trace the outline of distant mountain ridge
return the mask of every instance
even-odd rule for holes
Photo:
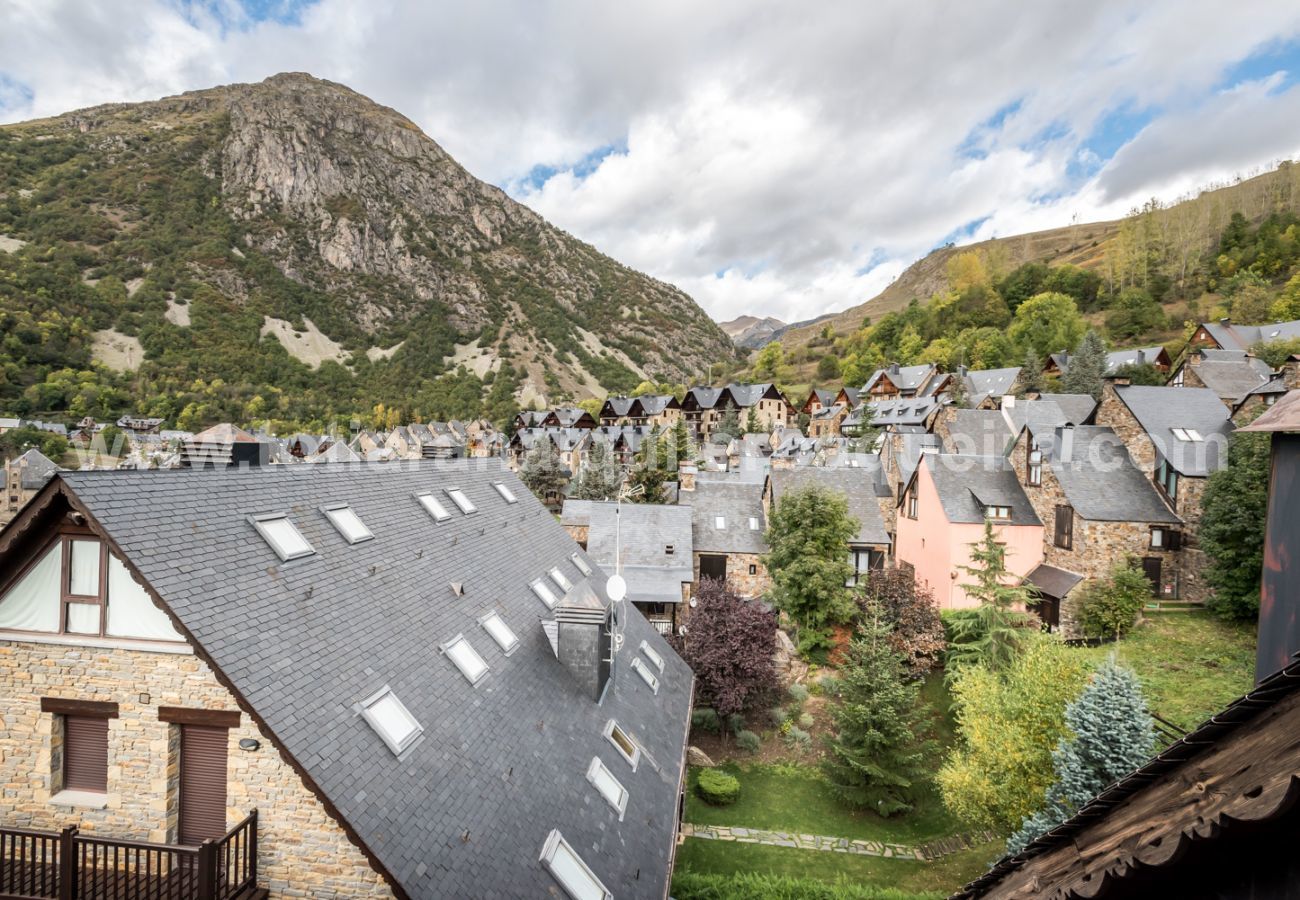
[[[790,330],[815,325],[833,317],[833,313],[793,323],[786,323],[774,317],[761,318],[745,315],[719,325],[727,333],[738,347],[747,350],[759,349],[767,344],[779,339]]]

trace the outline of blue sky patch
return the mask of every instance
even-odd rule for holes
[[[33,89],[27,84],[15,78],[4,72],[0,71],[0,112],[10,109],[17,109],[26,107],[32,100],[34,96]]]
[[[989,140],[993,133],[1001,130],[1007,118],[1019,111],[1023,103],[1023,97],[1014,100],[997,109],[994,113],[976,125],[966,136],[956,149],[957,158],[981,160],[987,157]]]
[[[1228,89],[1244,82],[1263,80],[1279,71],[1286,71],[1286,76],[1275,90],[1281,90],[1300,80],[1300,41],[1276,41],[1268,43],[1260,51],[1245,58],[1226,69],[1218,84],[1218,90]]]
[[[189,21],[196,22],[195,10],[201,10],[217,22],[224,33],[229,30],[243,30],[267,21],[285,25],[297,25],[301,23],[301,14],[307,8],[315,4],[319,0],[237,0],[233,5],[242,10],[243,17],[231,16],[230,4],[217,0],[178,0],[178,6]]]
[[[969,240],[978,228],[992,217],[988,215],[972,220],[958,227],[943,237],[932,249],[936,249],[951,244],[958,244]]]
[[[579,181],[583,180],[596,170],[603,161],[610,156],[627,153],[626,139],[595,148],[572,165],[536,165],[523,177],[513,181],[511,187],[528,191],[538,190],[554,175],[564,172],[570,172]]]

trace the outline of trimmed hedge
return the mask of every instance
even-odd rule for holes
[[[738,797],[740,792],[740,784],[737,778],[719,769],[712,768],[700,770],[696,784],[696,793],[708,804],[719,806],[732,804]]]
[[[937,900],[944,895],[939,893],[915,893],[894,889],[847,883],[834,884],[813,880],[749,873],[727,874],[682,871],[674,875],[671,894],[677,900]]]

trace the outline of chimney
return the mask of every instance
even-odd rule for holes
[[[1219,324],[1226,326],[1231,326],[1231,321],[1230,317],[1225,316],[1218,320]]]
[[[557,657],[577,682],[582,691],[594,702],[599,702],[611,675],[612,648],[610,608],[587,580],[572,587],[557,606],[555,612]]]
[[[692,463],[678,462],[678,477],[679,491],[686,492],[691,492],[695,491],[697,474],[698,471],[697,466]]]
[[[1070,424],[1056,427],[1055,432],[1056,445],[1058,449],[1058,457],[1063,464],[1068,464],[1072,462],[1074,425]]]
[[[888,371],[890,375],[895,375],[899,374],[900,368],[899,364],[895,362],[889,364]]]

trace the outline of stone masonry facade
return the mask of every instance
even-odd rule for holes
[[[158,706],[238,711],[237,703],[202,660],[193,654],[93,648],[32,642],[0,641],[0,682],[5,685],[4,705],[0,713],[0,817],[12,827],[57,830],[73,824],[86,833],[127,840],[176,843],[178,826],[180,726],[158,720]],[[254,807],[258,810],[259,882],[274,897],[348,898],[393,896],[390,889],[281,754],[273,741],[244,714],[228,736],[227,826],[238,824]],[[41,697],[117,702],[119,716],[108,720],[108,789],[103,808],[51,804],[51,797],[60,791],[62,716],[41,711]],[[239,750],[240,739],[259,740],[259,750]]]
[[[762,555],[754,553],[728,553],[726,557],[726,579],[731,588],[741,597],[754,598],[764,595],[771,587],[771,578],[763,562]],[[695,585],[700,583],[700,560],[702,555],[715,556],[724,554],[695,552],[694,567]]]

